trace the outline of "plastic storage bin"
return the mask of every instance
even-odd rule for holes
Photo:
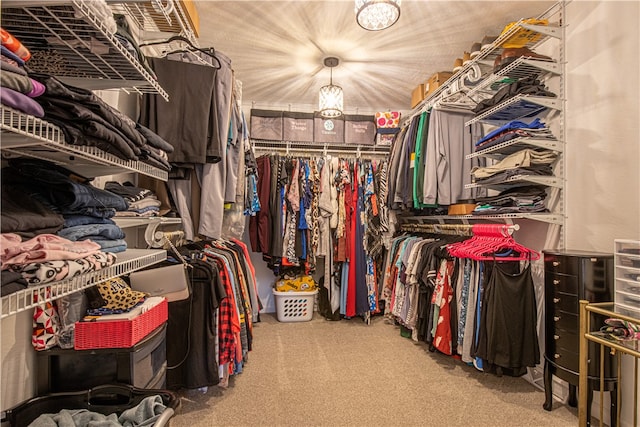
[[[108,321],[92,322],[76,322],[75,327],[75,338],[74,349],[79,350],[109,348],[127,348],[131,347],[143,339],[154,330],[168,320],[168,305],[165,298],[162,302],[131,320]]]
[[[56,393],[30,399],[6,411],[5,417],[0,421],[7,422],[10,427],[25,427],[42,414],[49,413],[57,413],[64,409],[70,410],[83,409],[107,415],[114,413],[119,415],[127,409],[135,407],[147,396],[160,395],[166,407],[154,424],[155,427],[169,426],[169,421],[180,407],[180,399],[174,392],[167,390],[146,390],[119,384],[117,385],[104,385],[83,391],[63,393]]]
[[[313,316],[315,298],[318,292],[317,290],[306,292],[279,292],[274,289],[273,292],[275,300],[277,319],[281,322],[298,322],[311,320]]]

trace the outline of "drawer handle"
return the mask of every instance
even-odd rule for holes
[[[556,303],[560,302],[560,298],[553,298],[553,302]]]
[[[554,340],[557,340],[561,337],[559,335],[554,335]]]
[[[553,282],[554,285],[556,285],[560,284],[560,280],[556,279],[554,279]]]
[[[555,353],[554,356],[555,359],[558,359],[562,356],[559,354]]]
[[[560,320],[561,317],[559,316],[554,316],[554,321],[556,321],[556,322]]]
[[[551,264],[555,267],[556,267],[560,265],[560,262],[556,261],[555,261]]]

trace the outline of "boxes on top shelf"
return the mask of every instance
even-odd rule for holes
[[[435,73],[429,78],[424,86],[425,92],[425,98],[435,91],[438,88],[444,84],[448,79],[452,77],[453,73],[451,72],[446,71],[440,72]]]

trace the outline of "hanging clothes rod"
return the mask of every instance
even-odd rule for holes
[[[181,246],[181,243],[184,239],[185,234],[183,230],[177,230],[175,231],[155,231],[152,239],[148,243],[150,247],[157,248],[166,248],[172,244],[176,246]]]
[[[255,152],[266,153],[276,153],[288,155],[292,155],[307,156],[311,154],[316,155],[334,155],[348,157],[386,157],[389,153],[389,147],[385,146],[364,146],[358,145],[351,148],[347,148],[343,145],[339,145],[335,146],[331,144],[315,145],[308,145],[312,143],[297,143],[285,141],[266,141],[252,140],[252,145]]]
[[[401,224],[401,231],[424,233],[428,233],[448,235],[470,236],[474,235],[497,236],[506,236],[511,235],[521,227],[517,224],[431,224]]]

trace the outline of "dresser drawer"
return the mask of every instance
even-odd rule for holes
[[[566,350],[557,349],[553,354],[547,354],[547,357],[552,360],[558,365],[577,373],[579,372],[579,352],[574,352]]]
[[[562,274],[553,273],[545,270],[545,281],[547,285],[547,290],[552,290],[551,295],[555,295],[558,291],[566,294],[579,295],[579,281],[577,276],[566,275]]]
[[[555,310],[551,313],[547,313],[552,316],[546,320],[552,323],[553,326],[551,330],[555,331],[559,329],[567,331],[579,331],[579,315],[558,310]]]
[[[551,273],[557,273],[577,276],[580,271],[581,258],[545,252],[544,256],[545,270]]]
[[[562,311],[570,313],[579,313],[579,300],[577,295],[573,294],[569,294],[561,292],[557,292],[553,295],[552,300],[555,308],[554,312],[558,311]]]
[[[570,331],[559,329],[554,330],[556,331],[550,331],[550,336],[547,338],[545,351],[549,359],[552,358],[555,353],[562,353],[567,351],[579,353],[579,338],[575,331]]]
[[[568,252],[558,251],[544,251],[545,270],[552,273],[557,273],[571,275],[591,274],[596,277],[605,277],[607,271],[613,263],[613,254],[597,252],[575,251]]]

